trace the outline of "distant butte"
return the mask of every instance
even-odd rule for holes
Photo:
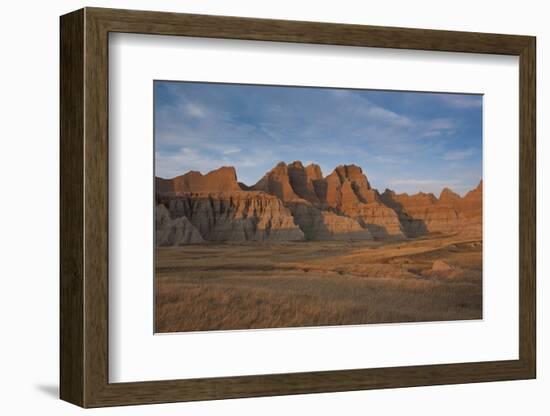
[[[183,175],[170,179],[156,178],[157,193],[177,195],[193,192],[228,192],[237,191],[241,189],[237,181],[236,170],[232,167],[221,167],[204,175],[196,171],[190,171]]]
[[[324,178],[320,167],[313,163],[306,166],[299,160],[291,163],[279,162],[254,185],[248,186],[238,181],[235,168],[227,166],[214,170],[204,175],[193,170],[171,179],[156,178],[157,224],[157,244],[165,245],[197,244],[210,241],[259,241],[405,239],[435,233],[481,236],[482,222],[482,182],[463,197],[445,187],[438,197],[430,193],[398,194],[388,188],[381,194],[371,186],[361,167],[354,165],[340,165]]]

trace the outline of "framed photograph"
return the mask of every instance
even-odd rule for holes
[[[536,377],[535,288],[535,112],[535,37],[91,8],[61,16],[61,351],[61,399],[85,407],[92,407],[526,379]]]

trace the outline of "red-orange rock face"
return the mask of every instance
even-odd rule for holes
[[[287,169],[289,178],[289,183],[296,195],[305,200],[317,205],[320,201],[315,191],[314,181],[321,179],[320,167],[315,165],[311,165],[305,168],[299,160],[288,165]]]
[[[290,183],[290,179],[288,170],[288,166],[283,162],[281,162],[269,172],[257,183],[251,187],[252,190],[264,192],[275,196],[284,201],[293,201],[301,199],[294,191]]]
[[[482,213],[482,184],[462,197],[446,187],[439,197],[421,192],[414,195],[399,194],[387,189],[382,195],[372,188],[361,168],[355,165],[340,165],[324,178],[319,166],[314,164],[304,166],[299,160],[288,164],[280,162],[251,187],[238,182],[235,170],[231,167],[223,167],[205,175],[192,171],[172,179],[156,178],[157,212],[157,245],[174,245],[215,241],[323,240],[338,239],[389,239],[415,237],[431,233],[458,233],[481,237]]]
[[[379,202],[380,198],[378,192],[371,188],[367,178],[359,167],[352,165],[347,166],[339,166],[326,178],[327,184],[327,192],[325,201],[328,207],[342,214],[355,219],[374,236],[378,238],[405,238],[397,213],[394,210]]]
[[[481,180],[477,187],[473,190],[467,193],[462,199],[458,201],[457,205],[461,210],[467,218],[480,218],[482,213],[482,200],[483,194],[482,187],[483,187]]]
[[[304,232],[306,239],[311,240],[348,239],[372,239],[372,235],[367,228],[361,226],[358,221],[336,210],[329,211],[330,206],[327,201],[327,187],[319,166],[312,164],[305,168],[301,162],[297,161],[287,165],[283,161],[269,172],[257,183],[251,189],[260,190],[278,197],[291,211],[296,222]]]
[[[417,236],[432,232],[447,233],[458,233],[481,237],[481,218],[482,214],[481,195],[481,183],[475,190],[470,192],[463,198],[446,187],[438,198],[432,194],[418,193],[413,195],[403,194],[397,194],[387,189],[381,196],[385,204],[391,207],[398,213],[406,233],[410,236]]]
[[[473,190],[467,193],[461,200],[457,202],[456,206],[462,213],[466,219],[466,225],[464,231],[465,234],[480,236],[482,235],[482,211],[483,199],[482,182],[481,180],[477,187]]]
[[[183,175],[170,179],[156,178],[157,193],[165,194],[178,195],[190,192],[218,192],[239,191],[240,187],[238,184],[235,169],[232,167],[222,167],[203,176],[200,172],[191,171]]]

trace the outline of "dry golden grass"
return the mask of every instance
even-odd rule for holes
[[[433,237],[404,242],[383,243],[377,242],[307,242],[293,243],[202,245],[156,249],[156,332],[219,330],[380,323],[480,319],[482,312],[481,244],[477,241],[461,240],[455,237]],[[452,271],[432,272],[432,263],[439,258],[452,267]]]

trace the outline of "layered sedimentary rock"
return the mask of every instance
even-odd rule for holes
[[[381,200],[385,205],[394,210],[398,216],[402,228],[405,234],[409,237],[416,237],[427,234],[428,230],[423,220],[412,216],[404,207],[403,200],[408,200],[408,194],[397,194],[387,188],[380,196]]]
[[[327,188],[325,199],[327,206],[339,213],[350,217],[358,221],[360,225],[369,230],[372,235],[378,238],[404,238],[404,234],[397,213],[392,209],[380,202],[380,197],[377,191],[371,188],[370,184],[360,168],[354,165],[339,166],[326,178]]]
[[[367,178],[363,173],[361,168],[355,165],[339,165],[331,175],[337,176],[341,184],[348,184],[360,203],[366,203],[374,202],[378,201],[378,193],[371,186]]]
[[[482,198],[483,200],[482,190],[483,186],[481,180],[477,187],[473,190],[469,192],[456,204],[458,208],[462,213],[466,219],[466,223],[462,232],[464,234],[479,236],[482,236]]]
[[[329,211],[330,205],[327,201],[325,192],[327,188],[319,166],[312,164],[305,167],[301,162],[297,161],[288,165],[282,162],[265,175],[252,189],[268,193],[280,198],[289,209],[308,240],[351,239],[372,239],[373,235],[367,228],[362,226],[357,220],[335,210]]]
[[[387,189],[381,196],[382,201],[397,212],[401,223],[406,234],[411,237],[422,235],[435,232],[442,233],[457,233],[473,235],[481,235],[481,183],[476,190],[470,192],[463,198],[447,188],[443,189],[439,198],[430,193],[418,193],[413,195],[403,194],[397,194]]]
[[[293,215],[296,223],[302,229],[307,240],[371,240],[373,236],[368,229],[361,226],[357,220],[330,211],[322,210],[310,204],[297,202],[287,204]]]
[[[482,214],[482,190],[483,186],[481,180],[476,188],[470,191],[462,198],[458,201],[457,205],[467,218],[471,218],[480,219]]]
[[[229,192],[242,190],[237,181],[237,176],[234,167],[222,167],[204,175],[196,171],[190,171],[183,175],[170,179],[156,178],[156,193],[164,195],[171,195],[176,196],[191,192]]]
[[[441,192],[438,203],[445,204],[453,205],[457,203],[457,202],[461,200],[461,197],[457,194],[448,188],[444,188]]]
[[[170,219],[186,218],[205,241],[292,241],[304,239],[304,234],[295,223],[292,215],[279,198],[263,192],[251,191],[249,187],[239,183],[234,169],[230,167],[223,167],[204,175],[193,171],[170,180],[157,178],[157,202],[168,209]]]
[[[157,245],[173,245],[199,243],[207,241],[277,241],[351,239],[387,239],[415,237],[433,233],[458,233],[481,237],[482,211],[482,183],[463,197],[445,187],[438,198],[431,193],[399,194],[387,189],[382,195],[372,187],[362,169],[355,165],[340,165],[324,178],[319,166],[314,164],[304,166],[299,160],[288,164],[280,162],[254,185],[249,186],[237,181],[237,176],[233,167],[223,167],[205,175],[192,171],[172,179],[156,178],[157,222]]]
[[[405,236],[397,214],[391,209],[381,203],[375,202],[371,203],[363,204],[354,211],[347,211],[347,213],[355,218],[376,237],[381,239],[388,238],[404,238]]]
[[[309,165],[306,169],[301,162],[297,161],[288,165],[287,168],[290,186],[291,186],[295,194],[309,202],[317,206],[320,202],[315,190],[314,182],[322,179],[320,167],[316,165]]]
[[[176,246],[190,244],[200,244],[205,242],[198,230],[193,226],[185,216],[182,216],[172,219],[169,212],[165,206],[161,204],[156,207],[155,218],[156,242],[156,246]]]
[[[289,201],[297,201],[301,199],[295,192],[290,183],[289,173],[287,164],[283,162],[280,162],[270,171],[263,176],[255,185],[251,187],[251,190],[264,192],[273,195],[286,202]]]
[[[295,241],[304,239],[304,235],[300,228],[294,223],[294,219],[289,210],[282,204],[281,200],[273,196],[257,192],[235,191],[237,192],[209,193],[189,193],[160,199],[161,204],[167,208],[171,218],[186,217],[205,240],[218,242],[229,241]]]

